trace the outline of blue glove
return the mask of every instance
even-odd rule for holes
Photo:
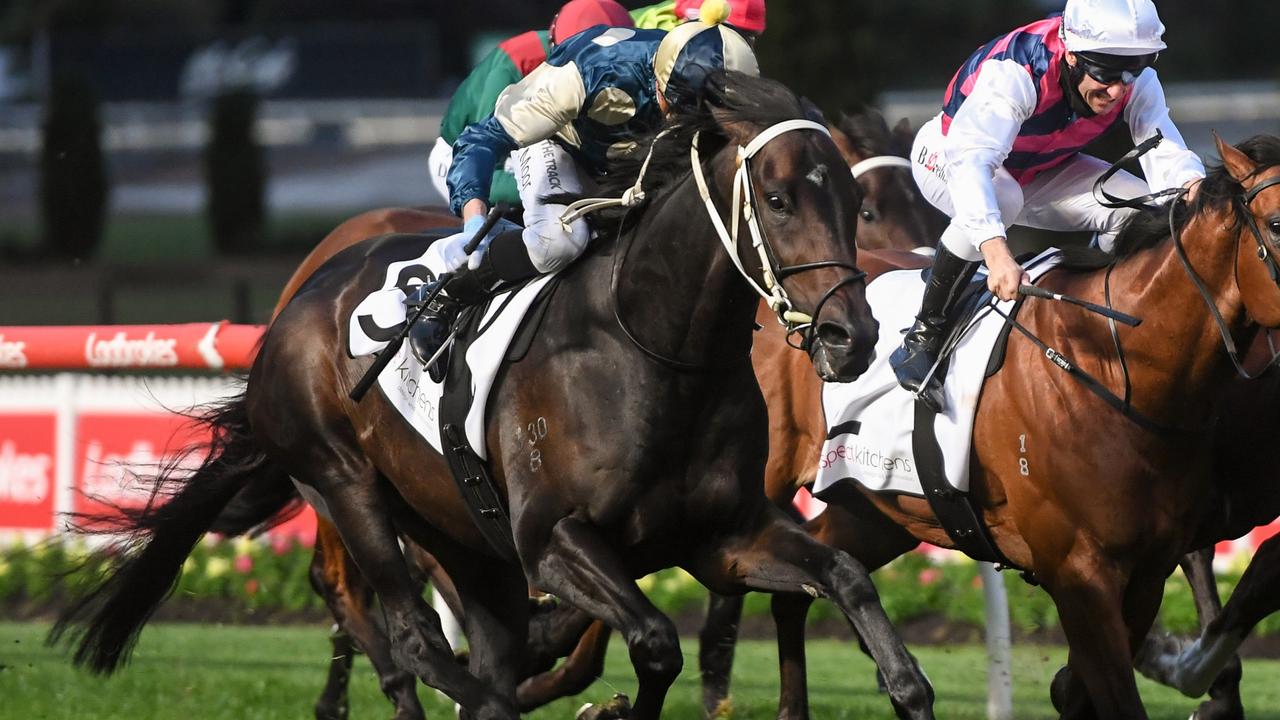
[[[519,226],[505,219],[499,220],[468,257],[463,248],[478,233],[485,221],[485,216],[476,216],[466,221],[461,232],[435,241],[427,251],[428,266],[436,273],[454,272],[467,263],[472,270],[478,266],[492,239],[498,235],[513,229],[519,229]]]

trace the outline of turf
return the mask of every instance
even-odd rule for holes
[[[95,678],[71,668],[63,651],[43,646],[47,625],[0,623],[0,716],[7,718],[181,719],[185,720],[308,718],[325,676],[328,645],[323,629],[302,626],[270,627],[158,624],[144,632],[132,665],[112,679]],[[811,701],[814,718],[892,718],[886,697],[876,692],[873,668],[852,646],[832,640],[816,640],[809,643]],[[985,719],[985,653],[979,646],[921,646],[914,649],[936,687],[938,717]],[[777,696],[775,650],[770,642],[748,641],[740,644],[733,682],[733,718],[772,718]],[[1047,698],[1048,682],[1066,655],[1061,647],[1021,646],[1014,651],[1015,718],[1056,718]],[[605,701],[615,690],[634,694],[634,681],[622,646],[614,639],[604,677],[580,697],[564,700],[528,716],[539,720],[570,717],[585,700]],[[1280,661],[1250,659],[1245,662],[1245,704],[1253,720],[1280,720]],[[684,640],[685,669],[668,697],[663,717],[700,718],[695,639]],[[379,691],[368,663],[360,657],[353,676],[350,701],[352,718],[389,717],[391,708]],[[1152,719],[1184,720],[1198,703],[1142,680],[1141,689]],[[429,717],[453,717],[451,705],[426,688],[420,692]]]

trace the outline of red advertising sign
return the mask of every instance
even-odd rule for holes
[[[0,530],[51,530],[54,525],[54,506],[56,490],[55,462],[56,452],[56,414],[52,411],[14,414],[0,414]]]
[[[74,511],[91,513],[111,513],[111,504],[134,508],[146,503],[152,486],[148,481],[160,470],[178,458],[185,448],[208,441],[207,430],[194,426],[184,417],[173,414],[128,414],[82,412],[77,419]],[[295,540],[305,545],[314,544],[316,522],[314,512],[308,507],[296,517],[270,531],[273,541],[289,542]],[[181,457],[180,467],[187,472],[196,468],[204,457],[203,451]]]
[[[184,448],[206,440],[203,429],[193,427],[187,418],[174,414],[132,414],[83,412],[77,417],[76,432],[73,509],[77,512],[100,513],[111,511],[109,503],[132,508],[145,504],[149,496],[151,484],[140,480],[148,480],[177,458]],[[183,458],[181,468],[194,469],[203,459],[203,454],[198,452]]]

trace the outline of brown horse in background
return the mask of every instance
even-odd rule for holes
[[[862,192],[856,240],[858,247],[907,251],[933,247],[947,219],[922,197],[911,176],[909,166],[890,159],[906,159],[914,135],[905,119],[891,130],[877,111],[868,110],[846,115],[830,127],[833,141],[850,167],[877,166],[854,173]],[[330,521],[320,516],[311,571],[313,585],[331,610],[336,622],[328,679],[315,709],[318,720],[346,717],[346,687],[354,646],[367,653],[379,676],[381,689],[395,703],[397,720],[422,717],[413,677],[391,664],[386,634],[370,616],[372,591],[358,573]],[[543,618],[538,660],[530,664],[527,678],[518,688],[517,705],[526,712],[561,697],[582,693],[601,673],[610,631],[607,625],[567,612]],[[460,226],[459,220],[447,210],[391,208],[365,212],[342,223],[308,254],[286,284],[272,315],[273,320],[316,269],[335,254],[366,239],[395,232],[408,233]],[[735,626],[741,611],[741,596],[725,598],[718,621],[709,623],[700,654],[707,699],[713,709],[727,694],[733,642],[725,625]],[[411,551],[421,566],[418,575],[444,581],[446,599],[450,599],[447,581],[430,555],[413,545]],[[568,658],[551,673],[541,672],[552,659],[569,652]],[[781,507],[789,507],[794,490],[785,497],[770,492],[771,499]],[[763,379],[771,370],[756,364],[757,374]],[[776,430],[771,428],[771,459]],[[772,458],[769,477],[777,476]],[[776,327],[771,315],[765,320]]]
[[[1121,331],[1137,410],[1168,430],[1152,434],[1101,403],[1079,383],[1047,363],[1040,349],[1019,335],[1011,336],[1003,368],[987,382],[979,405],[970,473],[972,492],[1001,551],[1016,564],[1031,571],[1053,597],[1071,646],[1070,669],[1054,683],[1063,717],[1146,717],[1133,680],[1132,661],[1158,610],[1165,579],[1182,553],[1203,545],[1204,508],[1212,490],[1210,443],[1187,442],[1189,433],[1206,432],[1205,413],[1231,385],[1231,369],[1209,311],[1180,263],[1162,217],[1130,227],[1127,253],[1111,273],[1111,294],[1117,307],[1145,316],[1143,327]],[[1259,243],[1273,253],[1280,237],[1280,191],[1262,193],[1244,210],[1239,198],[1280,172],[1280,139],[1262,136],[1243,144],[1244,152],[1219,143],[1226,167],[1212,172],[1180,232],[1191,265],[1208,286],[1237,343],[1255,336],[1259,326],[1280,326],[1280,292],[1259,255]],[[823,495],[828,510],[810,527],[818,537],[847,549],[863,541],[891,558],[920,541],[953,547],[923,498],[878,495],[853,484],[839,484]],[[1123,383],[1105,323],[1079,310],[1030,299],[1018,321],[1111,388]],[[1054,290],[1103,302],[1102,272],[1051,271],[1042,284]],[[808,602],[775,595],[780,647],[795,651]],[[792,448],[805,471],[789,477],[811,478],[821,439],[810,436],[808,446]],[[757,355],[771,353],[779,368],[792,363],[777,351],[761,336],[754,347]],[[781,386],[818,390],[791,369]],[[870,551],[851,553],[871,568],[878,564]]]
[[[309,280],[268,331],[243,398],[231,401],[216,416],[215,451],[190,480],[160,479],[180,486],[170,501],[131,518],[139,544],[118,559],[111,577],[63,616],[54,633],[84,627],[76,659],[104,672],[116,668],[173,579],[191,545],[232,498],[248,488],[298,477],[319,495],[389,618],[395,659],[481,717],[510,717],[526,620],[523,578],[619,628],[627,639],[639,683],[634,715],[655,718],[681,663],[673,625],[650,605],[630,578],[676,563],[720,591],[804,589],[830,595],[855,622],[885,671],[895,709],[912,717],[932,717],[930,691],[878,607],[870,581],[848,557],[815,543],[769,504],[759,490],[764,463],[765,411],[746,357],[756,305],[725,255],[689,236],[712,236],[686,170],[652,192],[652,209],[621,233],[623,248],[604,241],[565,272],[525,360],[507,367],[491,404],[495,415],[520,419],[549,412],[563,428],[530,465],[525,438],[511,436],[509,423],[491,423],[488,446],[495,449],[494,471],[507,497],[523,571],[487,557],[486,545],[462,508],[441,459],[411,443],[378,394],[353,407],[342,394],[366,362],[337,356],[347,311],[380,281],[385,262],[421,245],[421,239],[395,235],[340,253]],[[856,191],[848,175],[818,169],[839,167],[839,156],[823,134],[799,132],[775,138],[747,165],[769,207],[755,214],[774,241],[769,262],[774,276],[788,283],[797,304],[819,318],[806,341],[815,367],[827,378],[853,377],[867,364],[873,325],[852,268]],[[692,166],[713,168],[713,196],[723,202],[738,146],[782,118],[802,115],[798,102],[771,82],[732,76],[732,93],[711,94],[716,123],[701,126],[703,140],[716,149],[712,160]],[[408,579],[397,542],[401,532],[428,547],[446,568],[464,600],[473,674],[457,669],[426,607]],[[634,333],[623,336],[612,313],[610,274],[619,255],[628,260],[617,297],[646,302],[644,315],[627,319]],[[676,170],[692,134],[686,124],[654,163],[659,179]],[[609,359],[608,382],[574,382],[599,370],[578,349],[616,347],[623,352]],[[689,375],[684,364],[709,365],[740,349],[739,361],[711,375]],[[609,408],[609,421],[589,422],[590,408]]]

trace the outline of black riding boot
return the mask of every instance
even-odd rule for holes
[[[500,286],[522,281],[539,273],[530,261],[519,230],[514,230],[495,237],[475,270],[464,266],[454,273],[442,292],[438,293],[409,331],[410,347],[419,361],[425,364],[434,356],[448,339],[452,324],[463,308],[487,301]],[[435,287],[435,283],[422,285],[405,300],[411,316],[420,306],[422,301]],[[427,369],[432,381],[441,382],[447,369],[446,352]]]
[[[920,311],[912,328],[906,333],[902,345],[890,356],[890,363],[903,387],[917,394],[919,400],[935,412],[940,412],[942,405],[942,373],[937,373],[931,378],[927,387],[921,388],[936,360],[949,330],[951,313],[960,294],[972,278],[980,263],[965,261],[951,253],[939,243],[930,276],[925,288]]]

